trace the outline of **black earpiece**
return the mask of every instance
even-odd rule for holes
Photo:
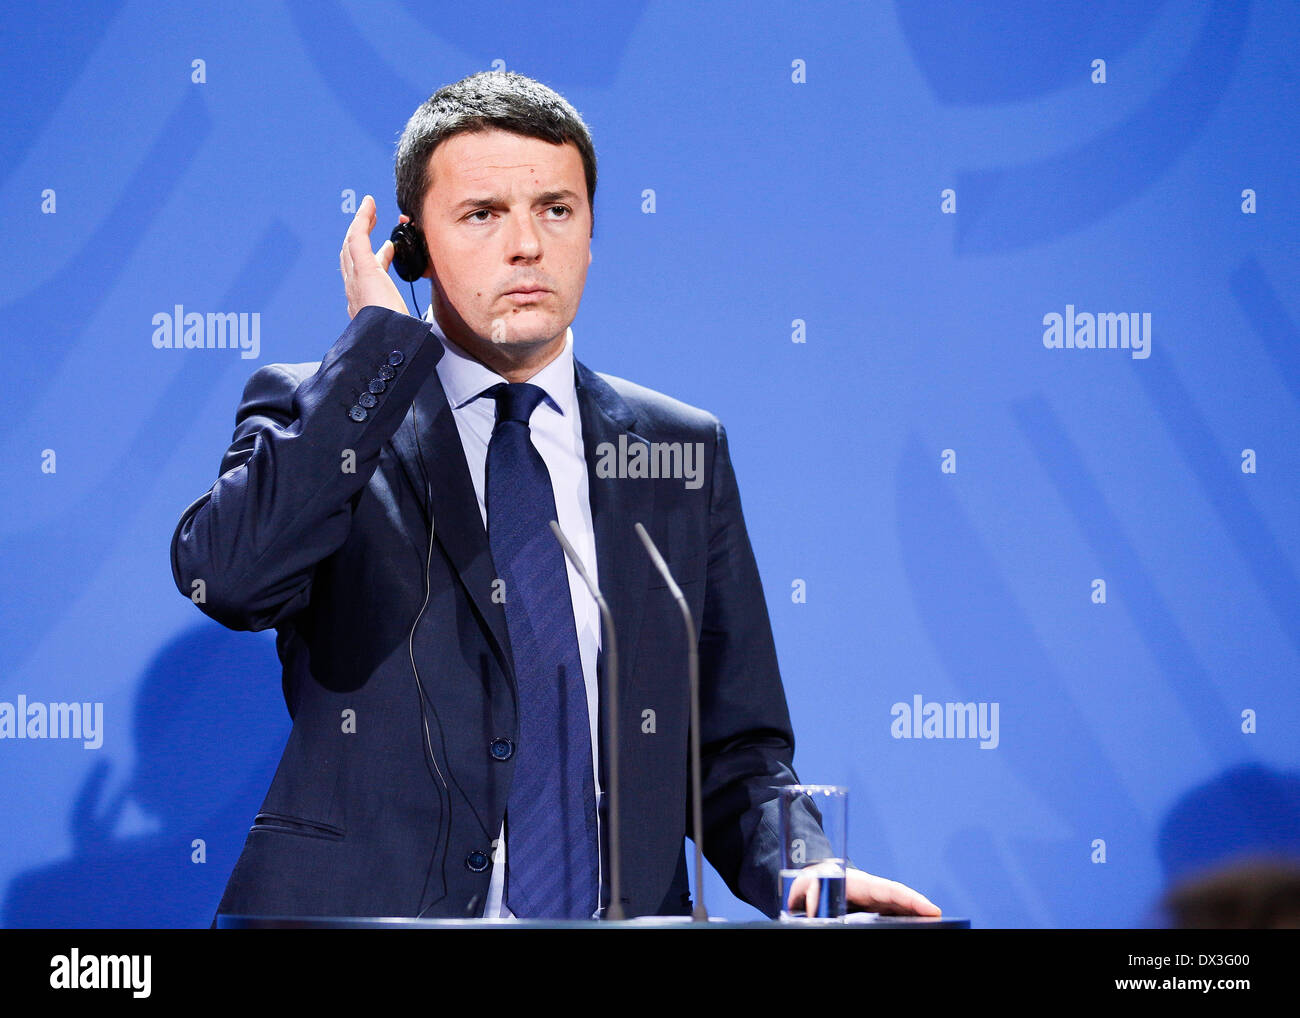
[[[422,232],[412,223],[401,223],[394,228],[390,236],[394,249],[392,265],[400,278],[410,283],[422,278],[429,264],[428,252]]]

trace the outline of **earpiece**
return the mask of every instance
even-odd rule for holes
[[[392,265],[400,278],[410,283],[422,278],[429,264],[429,257],[422,231],[412,223],[401,223],[393,229],[390,238],[394,248]]]

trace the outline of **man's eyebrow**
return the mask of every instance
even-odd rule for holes
[[[471,208],[493,207],[505,204],[504,198],[499,195],[490,195],[486,196],[466,198],[451,208],[453,212]],[[580,197],[574,192],[567,189],[544,191],[535,196],[533,204],[548,204],[561,201],[576,202]]]

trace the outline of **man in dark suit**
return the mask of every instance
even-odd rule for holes
[[[372,251],[375,204],[367,195],[339,253],[351,324],[318,364],[264,366],[249,379],[217,483],[183,513],[171,546],[176,585],[209,615],[233,629],[277,628],[284,694],[294,723],[281,763],[222,898],[218,912],[274,915],[591,916],[608,895],[608,818],[602,810],[611,745],[597,719],[608,690],[596,607],[545,524],[556,518],[602,589],[614,616],[621,665],[618,685],[623,896],[626,914],[686,914],[690,909],[683,836],[689,833],[686,657],[680,611],[633,532],[641,522],[669,561],[699,633],[705,850],[732,890],[771,916],[779,909],[775,786],[794,783],[792,735],[761,586],[721,425],[712,415],[623,380],[593,373],[574,358],[572,329],[590,260],[596,161],[587,129],[569,103],[541,84],[514,74],[493,71],[441,89],[413,115],[398,149],[398,201],[416,246],[399,255],[432,282],[429,320],[412,317],[388,273],[394,244]],[[928,900],[900,884],[851,869],[847,887],[851,905],[881,912],[939,914]],[[645,463],[676,464],[674,471],[628,468],[640,448]],[[821,836],[812,815],[799,818],[809,839]]]

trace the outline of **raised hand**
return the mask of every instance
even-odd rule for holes
[[[409,314],[406,304],[388,272],[393,256],[393,244],[386,240],[377,253],[371,249],[370,234],[377,221],[376,205],[372,196],[366,195],[347,231],[340,253],[340,270],[343,278],[349,317],[353,319],[364,306],[379,306],[404,314]],[[409,218],[403,215],[400,221],[407,222]]]

